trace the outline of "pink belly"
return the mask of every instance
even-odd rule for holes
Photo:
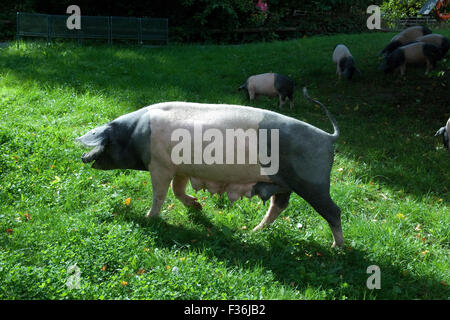
[[[244,183],[227,183],[212,181],[191,177],[190,178],[191,184],[193,188],[197,191],[203,189],[208,191],[212,194],[217,194],[221,195],[227,193],[229,199],[232,203],[242,197],[246,197],[251,198],[251,193],[253,186],[258,182]]]

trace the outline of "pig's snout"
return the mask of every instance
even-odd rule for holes
[[[87,156],[87,153],[83,153],[82,157],[81,158],[82,162],[84,163],[88,163],[89,162],[86,156]]]

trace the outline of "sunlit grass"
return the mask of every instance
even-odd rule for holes
[[[448,107],[449,61],[441,61],[438,66],[446,75],[426,77],[422,67],[408,67],[406,79],[379,74],[376,54],[393,35],[384,33],[306,38],[292,41],[232,46],[176,45],[160,48],[78,46],[69,44],[20,43],[0,50],[0,295],[2,299],[294,299],[448,299],[449,191],[450,171],[449,156],[433,133],[450,117]],[[201,213],[187,209],[169,192],[160,220],[148,221],[143,216],[151,205],[151,182],[148,173],[131,171],[96,171],[79,161],[83,150],[72,140],[90,129],[146,105],[164,101],[186,101],[241,104],[278,111],[278,99],[262,98],[250,103],[237,89],[249,75],[271,71],[286,74],[296,82],[295,110],[283,109],[283,113],[331,131],[331,126],[322,111],[304,100],[300,88],[307,86],[311,95],[325,103],[337,119],[341,130],[331,180],[332,197],[341,208],[346,248],[337,250],[331,248],[331,233],[325,221],[300,197],[292,195],[290,205],[271,227],[256,233],[249,232],[260,221],[268,206],[256,198],[240,200],[231,206],[228,200],[202,192],[196,193],[204,208]],[[363,74],[352,82],[338,81],[331,58],[332,48],[342,42],[347,44]],[[370,290],[366,287],[367,267],[374,264],[381,268],[381,290]],[[68,267],[75,264],[81,269],[81,289],[69,290],[66,285]]]

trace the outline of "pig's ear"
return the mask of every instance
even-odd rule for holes
[[[79,142],[86,146],[91,147],[93,147],[101,145],[106,145],[109,139],[109,125],[105,125],[91,130],[82,136],[75,139],[75,141]]]

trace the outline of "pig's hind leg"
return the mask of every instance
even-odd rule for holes
[[[266,214],[259,224],[252,230],[255,231],[262,229],[265,226],[270,225],[288,205],[289,204],[290,192],[286,192],[288,193],[282,193],[274,195],[271,198],[271,203],[269,208]]]
[[[186,195],[185,190],[188,181],[188,177],[186,176],[176,175],[173,180],[172,183],[172,189],[176,198],[180,200],[185,206],[189,207],[193,207],[198,210],[201,210],[202,208],[201,204],[197,201],[197,199],[188,195]]]
[[[279,103],[279,108],[282,109],[282,107],[286,101],[286,97],[280,94],[279,96],[279,100],[280,104]]]
[[[330,187],[329,170],[321,170],[322,176],[316,175],[316,181],[323,181],[320,183],[309,182],[292,172],[286,179],[293,191],[301,197],[311,205],[317,213],[318,213],[327,221],[333,236],[333,243],[332,247],[344,245],[344,239],[341,224],[341,209],[332,201],[330,194]]]
[[[257,96],[255,89],[253,87],[249,87],[247,91],[248,95],[248,96],[250,100],[251,101],[255,100]]]
[[[341,211],[339,207],[334,203],[330,196],[329,191],[329,187],[325,187],[324,185],[319,186],[312,184],[307,184],[299,188],[294,189],[296,193],[306,200],[328,223],[333,235],[333,243],[332,247],[344,245],[344,241],[341,224]]]
[[[293,93],[292,93],[288,96],[290,103],[290,109],[293,109],[294,108]]]
[[[341,247],[344,245],[344,241],[341,224],[341,212],[339,208],[333,201],[328,194],[328,197],[316,203],[310,202],[314,209],[327,221],[332,232],[333,237],[333,241],[332,248],[337,246]]]

